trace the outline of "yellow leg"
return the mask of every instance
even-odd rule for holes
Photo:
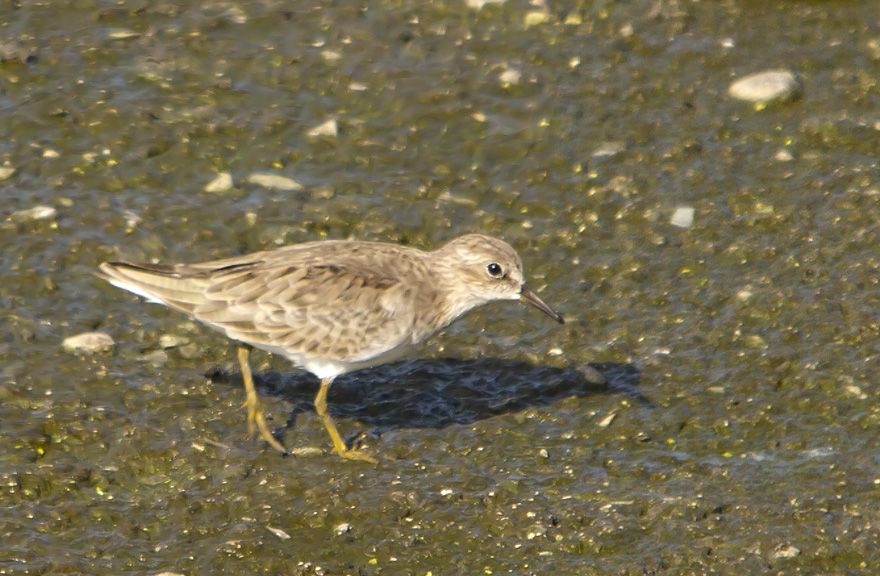
[[[377,460],[366,453],[355,450],[348,449],[344,441],[341,437],[327,409],[327,397],[333,378],[324,378],[321,382],[320,387],[314,402],[316,411],[330,436],[334,447],[334,451],[342,457],[348,459],[365,461],[376,464]]]
[[[248,434],[253,435],[255,427],[259,430],[261,437],[277,450],[283,453],[287,452],[283,445],[273,436],[269,430],[264,418],[257,393],[255,389],[252,375],[249,364],[249,356],[250,348],[243,345],[237,345],[237,355],[240,366],[246,394],[245,406],[247,409],[247,418]]]

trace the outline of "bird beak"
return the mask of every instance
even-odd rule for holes
[[[537,296],[535,293],[523,286],[521,290],[520,300],[524,302],[532,305],[559,323],[564,325],[564,319]]]

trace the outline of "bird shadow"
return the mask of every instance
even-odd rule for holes
[[[529,407],[549,405],[571,396],[583,397],[600,394],[621,394],[649,407],[653,404],[639,392],[640,370],[632,364],[610,363],[592,363],[579,367],[562,368],[494,358],[472,359],[411,359],[345,374],[335,380],[329,394],[329,411],[335,417],[356,419],[365,424],[373,435],[399,428],[442,428],[457,424],[468,424],[497,415],[520,411]],[[282,398],[293,405],[285,429],[294,428],[298,414],[314,410],[313,403],[319,384],[318,378],[304,372],[288,373],[265,372],[255,375],[255,383],[261,395]],[[204,374],[213,382],[241,385],[241,374],[215,368]]]

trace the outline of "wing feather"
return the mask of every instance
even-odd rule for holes
[[[367,362],[394,348],[411,343],[419,306],[416,295],[401,279],[407,267],[401,271],[401,257],[412,267],[424,264],[419,256],[401,254],[399,247],[387,248],[380,244],[370,244],[369,249],[354,243],[328,241],[295,246],[228,259],[189,265],[160,266],[122,263],[105,263],[100,268],[103,276],[116,285],[179,310],[237,340],[283,353],[291,359],[308,355],[345,363]]]

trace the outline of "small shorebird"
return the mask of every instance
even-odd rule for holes
[[[311,242],[205,263],[163,265],[109,262],[100,265],[100,276],[113,285],[182,312],[235,340],[246,394],[248,432],[252,435],[256,427],[264,440],[281,452],[287,451],[267,428],[248,362],[251,346],[279,354],[322,380],[314,404],[338,454],[345,458],[376,462],[370,455],[347,447],[328,412],[327,395],[334,378],[348,372],[392,361],[475,307],[497,300],[523,300],[562,324],[564,319],[525,286],[521,259],[506,242],[484,235],[473,234],[458,237],[432,253],[391,243],[328,240]]]

